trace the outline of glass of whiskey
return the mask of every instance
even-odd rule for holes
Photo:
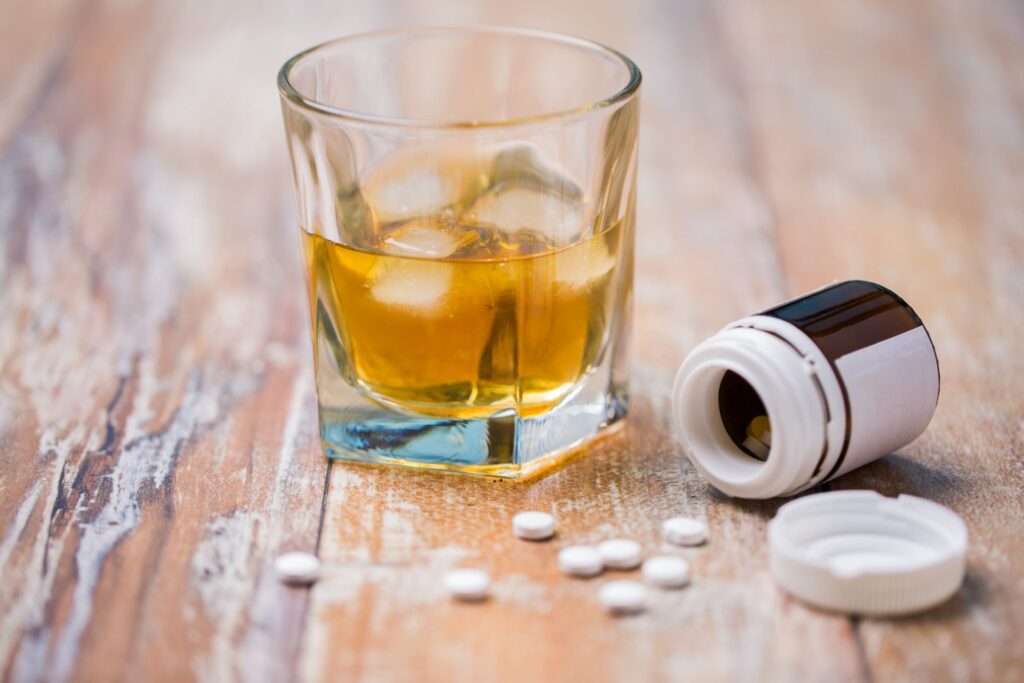
[[[619,421],[628,409],[627,362],[632,297],[639,71],[628,57],[595,43],[545,32],[497,28],[426,28],[350,36],[308,49],[284,63],[278,81],[295,185],[312,331],[321,442],[330,458],[514,478],[536,472]]]

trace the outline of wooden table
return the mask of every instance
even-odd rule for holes
[[[53,680],[629,680],[1019,680],[1024,674],[1024,124],[1024,8],[1018,0],[925,2],[544,2],[249,3],[10,0],[0,5],[0,670],[12,681]],[[320,456],[292,195],[274,82],[276,68],[292,52],[333,35],[394,23],[521,23],[571,32],[621,47],[644,71],[633,411],[623,431],[588,448],[570,467],[526,485],[328,463]],[[827,487],[914,493],[947,504],[966,518],[971,534],[966,583],[954,599],[927,614],[903,619],[854,619],[815,612],[781,593],[767,573],[765,525],[780,503],[729,500],[702,482],[667,433],[667,389],[687,349],[729,320],[834,279],[875,278],[905,295],[927,322],[941,356],[942,396],[932,427],[915,444]],[[624,534],[656,549],[660,519],[679,513],[707,518],[713,539],[688,553],[695,580],[688,590],[660,594],[648,614],[616,621],[596,606],[597,581],[567,580],[553,566],[558,547]],[[485,567],[496,577],[495,597],[482,605],[452,604],[438,585],[443,571],[458,564]],[[277,553],[318,548],[327,576],[311,590],[283,587],[270,572]],[[509,517],[521,508],[553,509],[562,524],[556,541],[531,545],[510,537]]]

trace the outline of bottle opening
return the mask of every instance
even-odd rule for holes
[[[771,447],[771,425],[765,405],[755,389],[740,375],[728,369],[722,376],[718,389],[718,408],[723,427],[731,440],[743,453],[759,461],[767,461]]]
[[[809,482],[825,445],[826,433],[819,426],[825,422],[825,408],[807,363],[795,347],[776,335],[756,328],[726,328],[693,350],[680,368],[673,391],[674,429],[688,449],[691,461],[701,474],[724,493],[741,497],[766,498],[792,493]]]

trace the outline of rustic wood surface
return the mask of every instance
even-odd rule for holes
[[[1,0],[0,7],[0,670],[8,680],[526,681],[541,680],[1020,680],[1024,673],[1024,8],[1019,0],[871,2],[648,1],[292,3],[111,0]],[[298,49],[335,35],[392,24],[511,23],[571,32],[612,44],[633,56],[644,71],[633,412],[622,431],[591,446],[568,467],[528,485],[326,463],[316,443],[314,394],[291,188],[273,77],[280,62]],[[943,386],[938,412],[927,434],[911,446],[831,485],[922,495],[950,506],[966,518],[971,534],[967,581],[955,599],[929,613],[905,619],[858,620],[816,612],[781,594],[766,571],[765,525],[780,502],[743,503],[718,495],[702,482],[666,433],[667,393],[674,369],[693,344],[731,319],[833,280],[851,276],[880,280],[906,296],[927,322],[939,351]],[[713,540],[687,554],[695,577],[690,589],[661,594],[646,615],[616,621],[599,613],[596,581],[567,580],[553,568],[559,546],[622,534],[656,549],[658,521],[677,512],[707,518]],[[485,567],[496,576],[495,597],[482,605],[452,605],[438,586],[444,569],[462,564]],[[269,570],[279,551],[319,548],[326,578],[311,590],[282,587]],[[522,508],[551,509],[562,524],[554,542],[534,545],[510,538],[509,518]]]

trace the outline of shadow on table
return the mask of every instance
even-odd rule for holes
[[[890,497],[902,494],[914,495],[945,504],[957,495],[966,493],[970,485],[967,479],[953,470],[935,467],[916,459],[897,454],[891,454],[837,479],[812,488],[802,495],[838,490],[870,489]],[[716,503],[765,518],[773,517],[780,506],[788,502],[788,497],[765,500],[750,500],[733,498],[713,489],[710,496]]]
[[[840,478],[836,483],[836,488],[869,488],[888,496],[894,496],[901,493],[919,496],[941,503],[947,502],[956,495],[965,493],[969,486],[969,482],[952,468],[938,467],[922,462],[918,459],[896,454],[892,454]]]
[[[993,599],[993,592],[987,580],[979,573],[969,567],[959,590],[943,603],[924,612],[900,616],[858,617],[863,623],[890,623],[897,627],[930,624],[938,625],[968,618],[970,613],[990,607]]]

